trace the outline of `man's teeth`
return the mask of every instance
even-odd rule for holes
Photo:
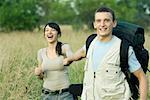
[[[107,30],[105,29],[107,28],[103,28],[99,30],[104,31]]]

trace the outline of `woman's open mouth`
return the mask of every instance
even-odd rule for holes
[[[54,38],[53,37],[53,35],[47,35],[48,39]]]

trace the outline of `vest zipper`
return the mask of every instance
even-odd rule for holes
[[[94,72],[94,80],[96,77],[95,73],[97,72]]]
[[[95,92],[94,94],[95,90],[95,84],[96,72],[94,72],[94,76],[93,83],[93,96],[94,100],[95,100],[95,94],[94,96]]]

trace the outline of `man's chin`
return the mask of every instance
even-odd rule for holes
[[[110,35],[109,33],[99,33],[98,35],[102,37],[106,37]]]

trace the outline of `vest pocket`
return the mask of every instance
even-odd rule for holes
[[[106,100],[104,99],[113,100],[123,100],[124,96],[125,89],[124,80],[124,76],[122,72],[121,73],[121,69],[120,66],[110,63],[112,64],[108,64],[108,66],[105,66],[107,67],[103,69],[103,77],[101,77],[104,83],[104,85],[103,85],[101,90],[100,90],[102,94],[101,94],[103,99]],[[123,99],[120,99],[121,98]]]
[[[122,85],[114,86],[112,85],[111,87],[110,85],[106,87],[107,86],[102,87],[100,91],[100,95],[102,99],[103,100],[124,100],[125,96],[124,93],[125,95],[125,89],[124,84],[120,84]]]
[[[114,67],[110,68],[106,68],[104,72],[105,74],[106,85],[108,82],[108,84],[113,83],[113,84],[120,81],[121,78],[122,80],[121,75],[121,73],[119,69]]]
[[[104,84],[114,84],[118,83],[123,82],[124,78],[123,74],[119,65],[114,63],[108,63],[108,64],[104,69],[104,73],[105,81],[106,83]]]

